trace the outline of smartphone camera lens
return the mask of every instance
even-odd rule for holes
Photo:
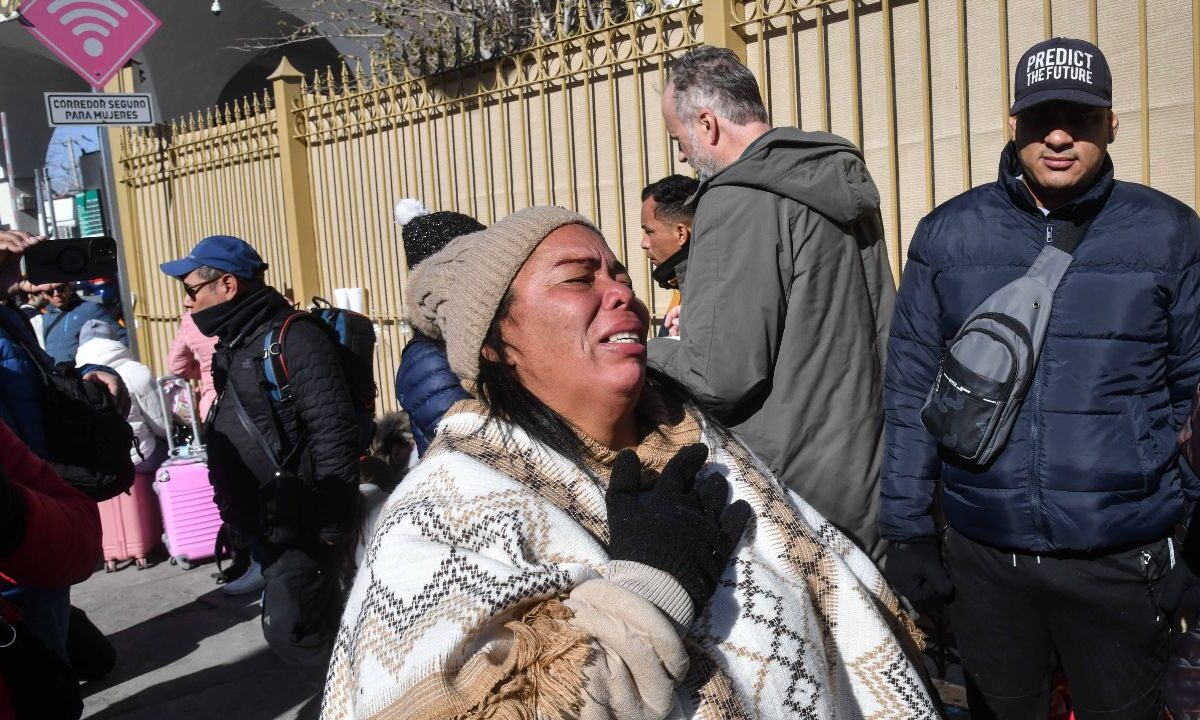
[[[115,242],[106,238],[90,242],[89,247],[93,263],[110,263],[116,261],[116,249]]]

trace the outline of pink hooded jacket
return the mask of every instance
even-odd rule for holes
[[[168,359],[168,369],[170,373],[189,380],[199,380],[201,384],[201,395],[199,405],[199,417],[202,423],[216,397],[212,376],[212,357],[218,338],[204,336],[196,325],[189,312],[181,317],[180,326],[171,347]]]

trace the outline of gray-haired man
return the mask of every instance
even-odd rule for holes
[[[882,231],[878,194],[858,148],[832,134],[771,127],[755,78],[731,51],[701,45],[675,62],[661,103],[668,132],[678,144],[679,160],[689,162],[701,176],[683,296],[681,340],[650,340],[650,363],[689,388],[705,407],[734,431],[784,482],[877,558],[883,553],[875,528],[883,428],[882,383],[885,346],[895,294]]]

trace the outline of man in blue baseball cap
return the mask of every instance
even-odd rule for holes
[[[1001,155],[998,180],[948,200],[921,221],[911,244],[891,327],[885,383],[886,441],[881,489],[880,533],[891,542],[885,573],[895,587],[919,608],[934,611],[946,603],[964,666],[972,718],[1045,718],[1056,657],[1065,672],[1077,718],[1161,718],[1163,677],[1173,610],[1194,606],[1196,592],[1187,543],[1175,543],[1171,534],[1200,496],[1200,483],[1177,453],[1176,434],[1187,415],[1200,370],[1200,217],[1183,203],[1148,187],[1116,180],[1108,149],[1118,131],[1109,66],[1099,47],[1078,39],[1054,38],[1032,46],[1017,63],[1010,120],[1012,139]],[[947,375],[957,366],[944,352],[964,322],[987,297],[1026,274],[1048,243],[1069,254],[1071,261],[1055,291],[1040,356],[1016,401],[1021,405],[1005,445],[983,466],[961,459],[923,426],[922,410],[941,366]],[[942,527],[932,510],[937,486],[946,526]],[[990,402],[962,390],[961,403]]]
[[[227,301],[237,295],[238,286],[260,285],[268,266],[253,247],[240,238],[222,235],[206,237],[186,257],[161,264],[160,269],[166,274],[182,281],[186,295],[193,300],[193,312],[198,312]],[[205,333],[211,336],[216,333]]]
[[[264,281],[268,265],[252,247],[240,238],[220,235],[203,239],[186,257],[160,265],[163,272],[180,280],[193,305],[192,319],[203,334],[219,338],[212,359],[213,381],[218,397],[205,422],[210,478],[223,520],[253,545],[257,564],[247,573],[262,573],[264,637],[275,652],[317,686],[323,682],[341,608],[339,572],[354,547],[358,525],[357,474],[359,423],[336,338],[321,324],[293,308],[287,299]],[[287,374],[271,383],[264,369],[264,354],[268,349],[279,354]]]

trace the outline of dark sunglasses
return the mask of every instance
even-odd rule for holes
[[[190,299],[195,300],[199,291],[206,286],[211,284],[223,278],[225,276],[219,276],[221,277],[214,278],[193,286],[189,286],[188,284],[182,283],[186,294]]]

